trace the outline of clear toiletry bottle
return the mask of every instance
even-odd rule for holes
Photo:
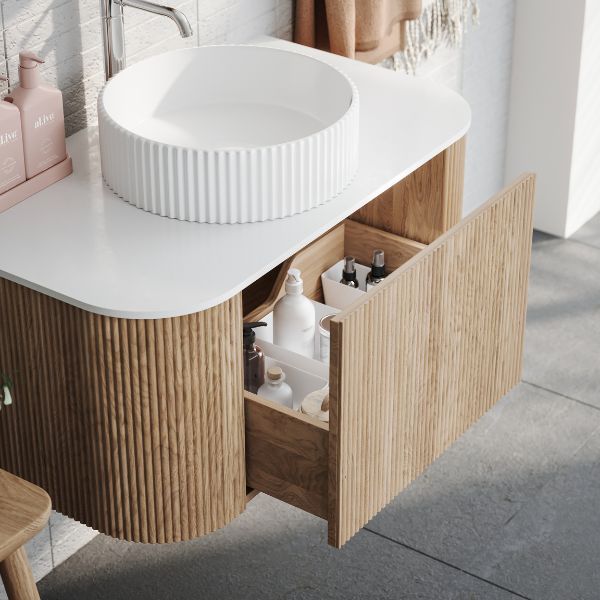
[[[256,393],[264,381],[265,368],[264,363],[264,355],[262,350],[255,342],[256,338],[255,327],[260,327],[268,325],[263,322],[243,323],[243,353],[244,375],[244,387],[248,392]]]
[[[383,281],[386,276],[385,269],[385,265],[384,250],[378,249],[373,252],[371,268],[366,281],[367,291]]]
[[[265,381],[258,390],[258,395],[262,397],[273,401],[293,409],[293,393],[291,388],[285,381],[285,374],[280,367],[270,367],[267,371]]]
[[[359,284],[356,275],[355,261],[354,257],[350,256],[346,256],[344,259],[344,263],[342,275],[342,280],[341,278],[340,283],[354,288],[359,288]]]
[[[315,352],[315,339],[316,318],[314,305],[308,298],[303,295],[303,283],[300,270],[293,268],[288,270],[288,274],[285,284],[285,295],[276,303],[273,313],[273,340],[275,344],[313,359]]]

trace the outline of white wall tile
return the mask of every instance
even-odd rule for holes
[[[181,38],[175,23],[169,19],[159,16],[155,16],[142,23],[130,28],[126,32],[126,50],[128,63],[131,63],[131,57],[150,48],[167,39],[172,39],[177,41],[173,48],[185,47],[198,44],[195,36],[188,38]],[[189,0],[180,4],[180,8],[188,18],[193,28],[197,21],[197,5],[196,0]]]
[[[45,17],[52,14],[55,10],[59,11],[67,7],[76,8],[83,14],[89,15],[93,13],[97,14],[99,2],[94,0],[2,0],[2,6],[3,22],[4,28],[9,28],[18,24],[18,23],[30,20],[41,20]]]
[[[70,0],[52,8],[41,11],[36,14],[26,18],[17,11],[11,11],[15,17],[7,20],[7,10],[9,5],[3,4],[5,18],[6,42],[6,51],[9,56],[13,56],[23,49],[32,48],[48,49],[54,46],[54,39],[64,34],[68,34],[68,38],[76,40],[80,37],[75,30],[82,28],[86,25],[98,21],[98,2]],[[83,42],[79,49],[80,53],[84,46]],[[27,3],[28,8],[32,8],[31,3]],[[95,26],[94,31],[99,27]]]
[[[264,28],[258,33],[265,34],[274,33],[276,29],[276,12],[278,5],[277,0],[253,0],[253,2],[224,2],[220,0],[217,4],[223,8],[215,12],[211,10],[211,3],[199,2],[199,18],[198,27],[200,44],[220,43],[229,42],[233,43],[246,41],[245,30],[253,27],[253,22],[257,19],[261,19],[264,23]],[[265,15],[272,15],[272,18],[265,19]]]
[[[41,56],[46,59],[46,63],[40,67],[46,81],[52,85],[56,85],[62,89],[72,86],[84,79],[102,71],[103,67],[103,57],[99,33],[100,22],[98,19],[90,30],[94,35],[94,43],[90,43],[88,50],[82,51],[78,41],[73,35],[73,31],[79,32],[82,30],[75,30],[60,35],[53,39],[54,48],[45,52],[43,47],[31,47],[30,49],[36,52]],[[18,83],[18,55],[8,57],[9,76],[11,85]],[[5,32],[7,36],[11,32]]]
[[[103,57],[98,0],[5,0],[1,3],[6,51],[5,59],[10,86],[18,84],[18,51],[29,48],[41,55],[47,61],[41,68],[46,81],[63,91],[67,133],[71,134],[96,121],[96,97],[103,84]],[[185,40],[180,37],[175,24],[167,19],[127,7],[124,8],[127,55],[129,65],[159,52],[200,44],[223,42],[243,42],[256,35],[263,34],[279,35],[289,39],[291,35],[292,0],[170,0],[169,4],[183,11],[194,29],[194,36]]]

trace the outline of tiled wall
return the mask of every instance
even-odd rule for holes
[[[72,134],[96,119],[95,105],[98,92],[104,82],[99,0],[3,0],[1,4],[2,42],[5,60],[0,72],[8,75],[10,86],[18,82],[18,52],[25,48],[34,50],[47,61],[43,68],[45,80],[63,90],[67,131]],[[178,8],[186,14],[194,30],[194,37],[181,39],[175,24],[167,19],[125,7],[127,55],[130,64],[142,58],[165,50],[216,42],[243,42],[259,34],[270,34],[290,39],[292,22],[292,0],[167,0],[166,3]]]

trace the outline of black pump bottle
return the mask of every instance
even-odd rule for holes
[[[262,349],[255,343],[256,335],[254,328],[268,325],[264,322],[243,323],[243,353],[244,375],[244,387],[248,392],[256,393],[258,389],[264,382],[265,367],[264,362],[264,355]]]

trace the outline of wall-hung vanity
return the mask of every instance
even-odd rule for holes
[[[329,202],[287,218],[253,223],[217,225],[162,218],[119,200],[101,181],[97,132],[93,127],[69,139],[75,175],[0,215],[0,369],[14,380],[14,408],[0,417],[0,466],[46,488],[56,509],[111,536],[141,542],[170,542],[193,538],[225,526],[243,511],[255,491],[267,493],[326,520],[330,544],[339,548],[516,383],[520,377],[530,251],[534,177],[523,177],[461,221],[464,150],[471,112],[462,97],[431,83],[280,41],[266,40],[261,44],[313,55],[347,73],[361,96],[358,170],[351,184]],[[332,319],[329,375],[331,420],[328,425],[243,391],[242,321],[266,316],[282,292],[283,275],[292,264],[302,270],[306,295],[321,301],[320,273],[348,253],[367,263],[373,247],[384,248],[391,273],[380,285]]]

